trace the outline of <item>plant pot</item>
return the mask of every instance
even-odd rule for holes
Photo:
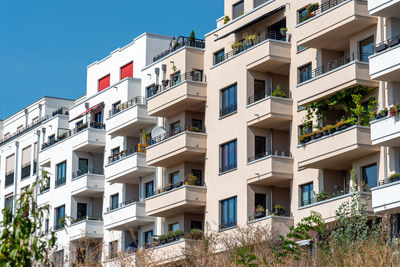
[[[311,141],[311,137],[306,137],[308,138],[304,138],[302,142],[302,143],[306,143],[310,141]]]
[[[399,38],[396,37],[391,39],[388,41],[388,46],[391,47],[395,46],[395,45],[399,44]]]
[[[168,191],[172,190],[173,187],[174,186],[170,185],[165,187],[165,191]]]
[[[167,240],[165,239],[161,239],[163,240],[159,240],[159,244],[161,245],[166,244]]]
[[[256,212],[254,215],[254,216],[256,219],[264,217],[265,212]]]
[[[386,49],[387,47],[387,45],[385,44],[381,44],[375,47],[375,52],[377,52],[377,53],[382,51]]]
[[[176,236],[176,240],[180,240],[183,236],[183,234],[178,235]]]
[[[342,124],[344,125],[341,125],[338,127],[337,128],[338,131],[343,130],[349,127],[348,126],[347,124]]]
[[[163,79],[162,84],[164,87],[168,86],[169,82],[169,80],[164,80]]]
[[[175,241],[175,237],[169,237],[171,238],[167,238],[167,242],[170,243]]]

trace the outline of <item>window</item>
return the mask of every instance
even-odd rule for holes
[[[116,239],[115,241],[109,242],[109,256],[112,260],[112,258],[116,258],[118,255],[118,242]]]
[[[233,5],[233,19],[234,19],[244,14],[244,1],[241,1]]]
[[[144,233],[145,248],[146,247],[151,247],[152,244],[153,230],[151,230]]]
[[[224,61],[225,57],[224,50],[223,48],[222,50],[220,50],[214,53],[214,65],[219,63],[223,61]]]
[[[133,62],[131,62],[127,64],[122,67],[121,66],[120,75],[120,79],[122,80],[127,77],[133,77]]]
[[[8,195],[10,196],[6,196],[4,202],[5,200],[4,205],[4,209],[5,209],[12,213],[13,211],[13,195]]]
[[[359,60],[360,60],[364,62],[369,62],[369,61],[368,57],[373,54],[374,54],[374,36],[372,36],[368,38],[361,41],[360,40],[359,46],[360,56]]]
[[[57,170],[56,183],[56,187],[59,186],[64,185],[66,182],[66,161],[63,162],[58,164],[57,165]]]
[[[22,157],[21,176],[21,180],[25,178],[30,176],[31,170],[31,146],[28,146],[22,150]]]
[[[120,112],[120,107],[121,101],[119,101],[113,104],[112,105],[112,115],[116,114],[116,113]]]
[[[307,122],[299,126],[299,135],[307,134],[312,132],[312,122]]]
[[[231,227],[236,226],[237,220],[237,197],[233,197],[228,199],[220,201],[220,229],[223,229]]]
[[[194,69],[190,72],[191,78],[193,81],[204,82],[206,81],[203,81],[203,72],[202,70],[198,70]]]
[[[36,117],[32,119],[32,123],[33,125],[37,123],[38,123],[39,119],[40,118]]]
[[[300,8],[297,12],[298,16],[298,23],[304,22],[304,21],[308,19],[307,11],[305,7],[301,9]]]
[[[98,112],[94,114],[94,121],[97,123],[102,123],[103,121],[103,117],[102,112]]]
[[[49,219],[46,219],[45,222],[45,230],[44,230],[46,234],[49,232]]]
[[[147,198],[153,196],[154,192],[154,182],[152,181],[145,184],[145,197]]]
[[[377,176],[378,174],[377,169],[377,165],[376,163],[371,165],[363,167],[362,168],[362,176],[363,182],[371,188],[375,187],[377,184],[378,177]]]
[[[87,213],[87,204],[85,203],[77,203],[77,215],[76,219],[79,220],[86,219]]]
[[[264,80],[254,80],[254,97],[253,101],[249,101],[250,103],[255,102],[259,100],[264,99],[266,96],[266,85]]]
[[[170,174],[170,182],[172,185],[176,185],[179,184],[180,180],[180,177],[179,172],[175,172],[175,173]]]
[[[308,64],[298,68],[299,82],[300,83],[304,82],[312,78],[312,76],[311,63],[308,63]]]
[[[24,125],[21,125],[17,127],[17,133],[18,133],[22,132],[24,127],[22,126]]]
[[[228,143],[224,144],[220,146],[220,173],[233,169],[237,167],[237,140],[235,140]]]
[[[181,81],[181,75],[180,71],[177,72],[171,75],[171,86],[173,86],[180,83]]]
[[[237,109],[237,86],[236,84],[232,86],[225,89],[221,90],[221,106],[220,115],[221,117],[227,115],[236,111]]]
[[[308,49],[308,47],[299,45],[298,47],[297,45],[297,53],[299,53],[307,49]]]
[[[308,205],[313,203],[313,183],[309,183],[300,186],[301,190],[301,206],[303,206]]]
[[[264,214],[263,214],[265,217],[265,210],[267,209],[266,206],[266,194],[263,194],[255,193],[255,208],[259,207],[257,206],[262,206],[264,209]]]
[[[6,171],[5,176],[6,174],[5,181],[5,187],[7,187],[13,184],[14,184],[14,170],[15,158],[15,154],[12,155],[6,158]]]
[[[110,197],[111,201],[111,206],[110,210],[113,210],[118,208],[119,206],[119,194],[117,194],[119,193],[115,194]]]
[[[196,185],[200,186],[203,185],[202,172],[203,171],[199,170],[192,169],[191,172],[196,178],[197,180]]]
[[[98,90],[99,92],[109,87],[110,85],[110,74],[107,75],[102,78],[98,80]]]
[[[192,126],[195,131],[202,131],[203,127],[202,124],[202,120],[194,119],[192,119]]]
[[[55,230],[60,229],[64,227],[65,220],[65,207],[64,205],[56,208],[55,209]]]
[[[266,137],[262,136],[255,136],[255,149],[254,147],[255,153],[255,159],[257,159],[262,158],[266,156]]]
[[[8,132],[9,133],[5,133],[4,136],[4,140],[8,139],[9,137],[10,139],[10,133]]]
[[[202,222],[200,221],[191,221],[191,229],[200,229],[201,231],[202,227]]]
[[[254,0],[254,7],[257,7],[261,5],[266,2],[268,1],[266,0]]]
[[[55,267],[63,267],[64,265],[64,250],[60,250],[55,253]]]
[[[180,121],[178,121],[176,122],[171,124],[170,126],[171,130],[171,134],[174,135],[178,134],[182,131],[181,128]]]
[[[175,231],[179,230],[179,223],[177,222],[178,223],[169,224],[169,231]]]
[[[83,120],[81,120],[75,123],[75,127],[77,130],[78,131],[82,130],[83,128],[84,130],[83,124]]]
[[[48,142],[51,143],[55,141],[55,134],[51,135],[48,137]]]
[[[88,164],[88,159],[80,158],[79,157],[78,164],[78,168],[77,177],[88,173],[89,169]]]
[[[158,86],[154,84],[151,85],[147,87],[146,88],[146,95],[148,98],[153,96],[157,94],[160,90],[159,91],[159,86]]]

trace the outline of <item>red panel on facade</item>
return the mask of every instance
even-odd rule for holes
[[[108,75],[100,79],[99,78],[98,91],[101,91],[110,86],[110,74],[108,74]]]
[[[122,67],[121,68],[121,80],[127,77],[133,77],[133,62],[131,62],[127,64]]]

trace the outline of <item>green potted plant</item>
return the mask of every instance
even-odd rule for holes
[[[307,14],[310,14],[315,11],[319,8],[319,3],[312,3],[314,4],[310,4],[306,6],[306,10]]]
[[[195,33],[193,29],[189,37],[189,41],[195,41],[196,37],[195,39]]]
[[[166,243],[167,242],[167,238],[166,235],[160,235],[158,238],[159,243],[162,245]]]
[[[317,195],[314,191],[314,195],[316,199],[316,202],[318,202],[326,200],[330,198],[330,195],[324,190],[323,190],[318,194]]]
[[[262,205],[258,205],[255,209],[254,217],[257,219],[257,218],[261,218],[265,216],[265,209]]]
[[[258,36],[255,34],[250,34],[246,36],[245,39],[245,40],[247,47],[251,47],[252,46],[256,43],[257,39]]]
[[[236,54],[240,53],[243,47],[243,43],[241,42],[237,41],[233,44],[231,45],[233,46],[231,46],[234,51],[234,54]]]
[[[174,233],[176,240],[180,240],[184,235],[184,231],[180,229],[179,229],[174,232]]]
[[[192,173],[191,173],[187,176],[185,184],[188,185],[196,185],[198,181],[196,176]]]
[[[169,243],[175,241],[176,236],[175,235],[175,231],[169,231],[166,235],[167,242]]]
[[[285,214],[285,209],[286,211],[285,207],[279,204],[276,204],[273,208],[273,214],[277,216],[284,216]]]
[[[203,231],[200,229],[199,229],[193,228],[195,229],[191,229],[190,233],[191,239],[198,240],[202,239],[203,235]]]
[[[223,24],[225,24],[229,22],[230,21],[230,17],[229,16],[225,16],[224,19]]]
[[[388,182],[390,183],[395,182],[400,180],[400,173],[396,172],[394,173],[388,177]]]
[[[282,27],[281,29],[280,27],[280,32],[282,36],[286,36],[287,30],[287,28],[286,27]]]
[[[272,92],[271,96],[286,98],[287,98],[287,96],[285,92],[281,89],[280,85],[277,85],[276,89]]]

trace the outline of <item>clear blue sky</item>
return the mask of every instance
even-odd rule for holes
[[[12,1],[0,0],[0,119],[3,119],[21,109],[45,95],[75,99],[85,94],[86,74],[86,66],[96,60],[107,56],[111,51],[128,43],[135,37],[144,32],[149,32],[170,35],[189,35],[192,29],[196,31],[196,37],[202,37],[217,26],[215,20],[223,15],[223,0],[204,0],[200,1],[186,0],[174,0],[170,1],[156,0],[64,0]]]

